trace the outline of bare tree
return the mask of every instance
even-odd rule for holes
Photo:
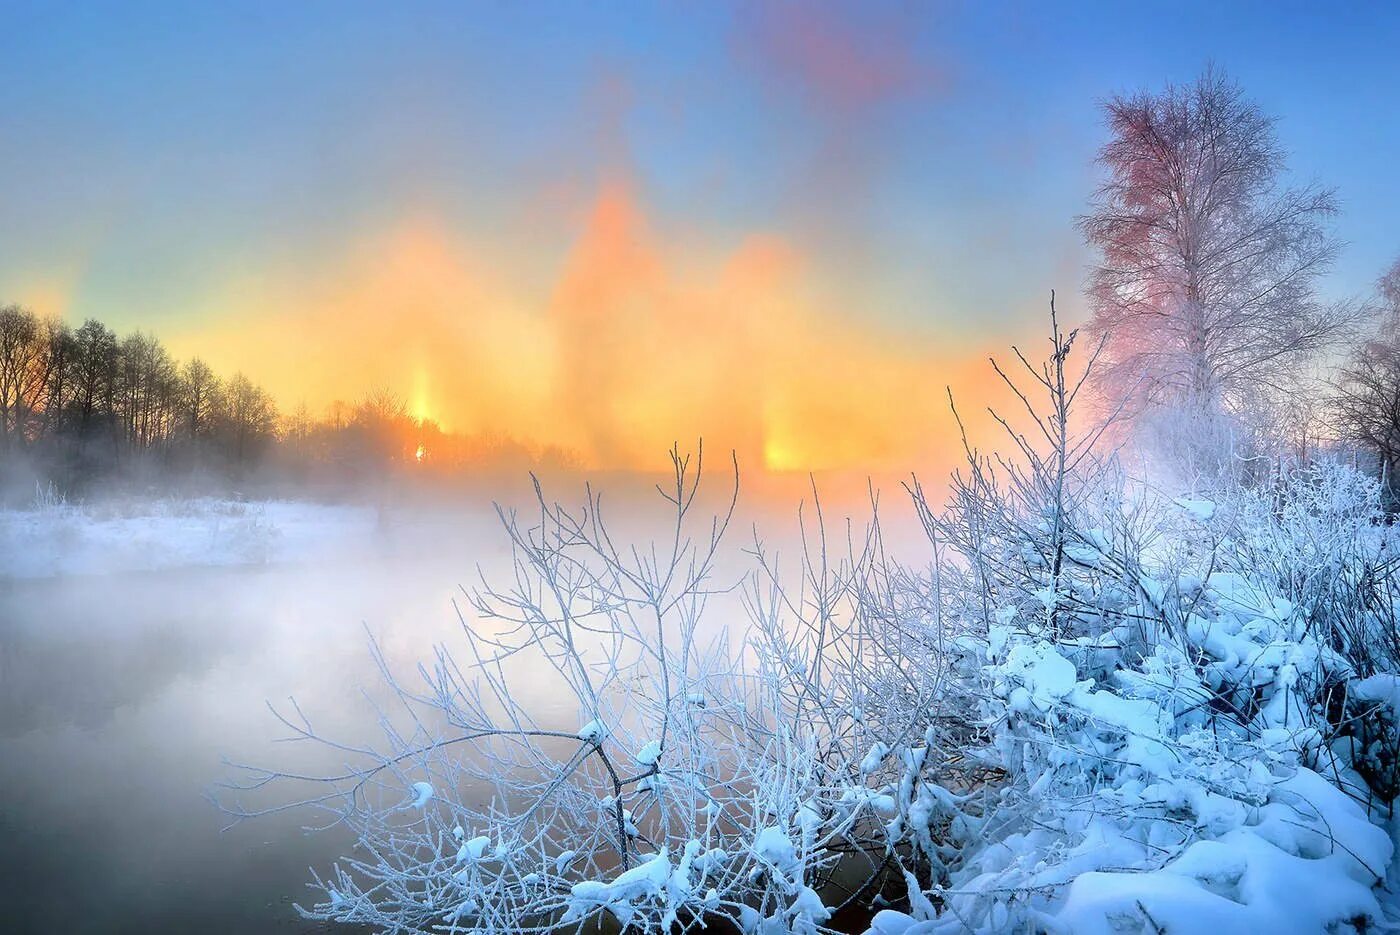
[[[1382,310],[1385,314],[1388,325],[1393,328],[1400,328],[1400,258],[1397,258],[1379,280],[1377,286],[1378,297],[1382,305]]]
[[[22,440],[27,415],[34,403],[29,391],[36,358],[42,351],[39,324],[31,312],[16,305],[0,307],[0,446],[8,445],[12,439]]]
[[[221,401],[221,388],[218,379],[209,366],[200,358],[193,358],[184,365],[181,374],[181,403],[183,428],[192,439],[199,439],[209,434]]]
[[[277,418],[276,409],[269,395],[241,372],[236,374],[228,381],[225,394],[226,441],[235,462],[242,464],[267,442],[274,437]]]
[[[1333,406],[1337,417],[1336,426],[1342,438],[1364,448],[1376,456],[1376,466],[1392,499],[1396,490],[1395,472],[1400,466],[1400,259],[1377,281],[1377,302],[1373,309],[1377,322],[1377,332],[1356,350],[1339,372]]]
[[[616,536],[592,487],[576,510],[548,500],[537,482],[531,509],[499,512],[513,561],[503,577],[470,590],[457,654],[444,644],[407,679],[375,648],[387,693],[375,710],[373,742],[327,737],[294,700],[276,713],[312,765],[238,766],[215,798],[237,820],[297,807],[355,834],[354,850],[315,882],[305,917],[403,933],[690,932],[702,929],[778,935],[834,935],[868,923],[867,935],[1024,931],[1158,930],[1163,911],[1219,896],[1198,870],[1254,844],[1278,851],[1278,827],[1300,829],[1288,842],[1317,875],[1360,884],[1329,904],[1310,891],[1292,905],[1308,930],[1375,927],[1391,844],[1358,802],[1393,802],[1398,790],[1391,678],[1397,657],[1395,530],[1376,530],[1377,485],[1344,465],[1322,461],[1281,475],[1279,488],[1236,488],[1218,502],[1160,495],[1097,445],[1105,426],[1073,417],[1100,344],[1071,363],[1077,336],[1061,331],[1052,313],[1049,359],[996,369],[1023,411],[997,416],[1015,455],[979,454],[964,437],[968,469],[952,479],[948,508],[938,511],[910,484],[934,552],[927,575],[887,559],[878,523],[833,537],[819,507],[802,518],[798,562],[783,567],[755,533],[750,572],[734,581],[719,570],[738,485],[714,515],[698,509],[699,462],[673,451],[659,536],[632,546]],[[1252,928],[1278,917],[1277,901],[1227,901]]]
[[[348,439],[350,457],[363,466],[382,470],[412,456],[412,423],[404,399],[386,387],[379,387],[367,395],[355,406]]]
[[[82,434],[87,434],[100,422],[111,416],[114,395],[118,348],[116,335],[100,322],[89,318],[75,333],[73,361],[73,401],[78,430]]]
[[[57,317],[43,321],[41,339],[45,343],[44,365],[36,374],[40,386],[38,407],[40,411],[35,431],[40,436],[54,435],[64,428],[63,416],[72,394],[72,373],[76,344],[75,332]]]
[[[1260,392],[1285,390],[1283,376],[1297,361],[1327,345],[1351,318],[1346,309],[1326,306],[1315,297],[1314,282],[1333,260],[1337,246],[1323,223],[1337,209],[1333,191],[1312,185],[1288,189],[1279,180],[1286,163],[1271,119],[1221,72],[1208,68],[1192,85],[1110,99],[1104,107],[1111,137],[1098,157],[1110,174],[1079,226],[1100,257],[1091,277],[1092,331],[1109,340],[1098,382],[1115,399],[1129,398],[1136,412],[1151,405],[1183,405],[1207,411],[1240,411]]]
[[[1347,439],[1361,445],[1376,455],[1378,470],[1393,481],[1395,471],[1400,465],[1400,350],[1394,342],[1372,341],[1361,347],[1341,372],[1338,392],[1335,401],[1339,427]]]
[[[163,345],[152,335],[136,332],[123,339],[120,344],[120,366],[118,372],[118,414],[128,446],[135,449],[146,449],[167,440],[173,428],[175,367]]]

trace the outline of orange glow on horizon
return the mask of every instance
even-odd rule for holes
[[[431,420],[447,431],[564,450],[584,468],[654,468],[665,449],[702,437],[713,450],[736,449],[743,463],[771,471],[906,470],[950,463],[946,384],[985,383],[985,363],[877,326],[829,313],[808,291],[806,258],[783,237],[751,234],[718,261],[701,265],[654,233],[628,186],[613,182],[599,192],[548,293],[534,295],[501,278],[464,239],[432,217],[415,214],[387,233],[363,239],[339,262],[305,267],[249,285],[230,283],[226,311],[213,324],[168,337],[179,356],[201,355],[220,372],[243,371],[266,387],[288,409],[303,401],[315,412],[381,388],[396,393],[415,422]]]
[[[433,419],[430,409],[429,398],[429,377],[426,365],[421,363],[415,367],[413,378],[413,388],[411,400],[408,410],[409,415],[420,424],[427,421],[438,421]],[[418,459],[421,460],[421,446]]]

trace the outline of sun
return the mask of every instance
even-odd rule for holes
[[[414,457],[416,462],[421,463],[424,459],[426,452],[426,447],[422,444],[418,444]]]

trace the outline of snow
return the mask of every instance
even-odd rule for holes
[[[1369,930],[1395,923],[1396,821],[1364,804],[1374,800],[1359,769],[1382,775],[1394,756],[1394,724],[1400,720],[1400,679],[1392,670],[1356,679],[1354,665],[1327,638],[1325,615],[1352,598],[1352,562],[1373,562],[1378,525],[1365,518],[1368,500],[1348,501],[1308,476],[1282,512],[1266,490],[1252,503],[1248,491],[1221,510],[1216,501],[1187,496],[1170,501],[1190,522],[1160,520],[1177,540],[1119,561],[1112,550],[1126,539],[1095,527],[1067,551],[1073,563],[1060,580],[1049,583],[1029,544],[1017,550],[1029,572],[1013,603],[991,594],[985,638],[961,637],[957,657],[988,694],[978,703],[994,739],[979,756],[1009,774],[990,810],[953,798],[937,801],[908,782],[900,786],[902,816],[889,824],[891,836],[951,862],[938,906],[910,875],[907,911],[883,910],[872,919],[867,935],[921,935],[1028,930],[1074,933],[1261,931],[1288,933]],[[1343,685],[1349,737],[1326,743],[1338,731],[1323,699]],[[1115,591],[1101,580],[1116,567],[1131,568],[1127,591]],[[1145,633],[1132,622],[1140,618],[1167,623]],[[942,827],[942,845],[923,827]],[[990,815],[999,832],[983,836]]]
[[[872,920],[867,935],[924,935],[933,929],[933,924],[926,922],[922,922],[905,913],[893,910],[885,909],[877,913]]]
[[[875,772],[889,753],[889,748],[886,744],[877,741],[871,747],[859,765],[860,773],[869,774]]]
[[[1381,706],[1400,714],[1400,674],[1384,673],[1353,681],[1348,689],[1351,697],[1356,700]]]
[[[1174,504],[1182,509],[1188,516],[1199,522],[1209,521],[1214,515],[1216,511],[1216,505],[1212,500],[1183,496],[1175,499]]]
[[[507,793],[486,810],[458,800],[410,818],[432,842],[410,852],[404,826],[367,828],[410,867],[368,881],[395,893],[395,901],[343,878],[317,913],[358,922],[377,899],[385,927],[400,904],[433,898],[434,919],[471,903],[478,930],[519,933],[518,907],[530,906],[570,926],[666,931],[712,916],[748,933],[811,935],[825,930],[842,895],[822,888],[856,848],[883,868],[868,935],[952,935],[956,932],[1348,932],[1381,930],[1394,919],[1397,821],[1381,809],[1400,716],[1400,679],[1386,643],[1390,591],[1356,597],[1392,560],[1380,554],[1400,537],[1314,477],[1290,489],[1157,498],[1139,515],[1121,490],[1098,491],[1061,517],[1015,499],[1004,502],[1004,525],[964,537],[962,561],[938,582],[909,573],[909,592],[877,595],[877,606],[841,607],[839,627],[808,627],[761,606],[752,633],[736,656],[702,654],[685,618],[672,655],[652,619],[633,630],[632,606],[657,607],[657,584],[626,600],[598,585],[595,550],[553,592],[522,572],[500,618],[531,621],[549,666],[574,692],[529,757],[462,761],[466,747],[434,750],[420,769],[460,796],[464,778],[491,773]],[[425,676],[445,706],[476,698],[445,663]],[[520,606],[533,594],[563,594],[568,615]],[[602,643],[576,650],[573,620],[585,620]],[[466,706],[450,724],[492,723],[492,712]],[[846,631],[851,644],[818,645],[823,633]],[[497,695],[517,725],[537,723]],[[474,830],[442,834],[442,814]],[[423,809],[436,793],[422,782],[413,803]],[[438,876],[448,862],[455,882],[444,892]],[[843,587],[865,579],[843,568]],[[975,581],[979,560],[996,572]],[[534,780],[511,773],[527,761]]]
[[[1217,840],[1197,842],[1161,870],[1145,873],[1085,873],[1074,880],[1056,920],[1076,935],[1113,935],[1122,931],[1125,920],[1134,919],[1168,932],[1248,931],[1303,935],[1333,930],[1339,921],[1379,915],[1379,907],[1372,889],[1376,879],[1361,882],[1349,873],[1344,853],[1318,858],[1298,856],[1242,828]]]
[[[462,863],[481,859],[490,843],[490,838],[484,835],[480,835],[464,842],[459,849],[456,855],[457,862]]]
[[[768,826],[759,831],[754,840],[752,847],[754,853],[768,863],[779,869],[787,869],[797,863],[797,852],[785,829],[778,826]]]
[[[824,904],[817,892],[810,887],[802,886],[798,891],[786,911],[788,915],[803,919],[810,922],[823,922],[830,918],[832,913]]]
[[[414,793],[414,797],[411,803],[411,807],[422,809],[434,796],[435,791],[433,786],[429,782],[420,781],[413,783],[412,788]]]
[[[654,766],[660,758],[662,751],[662,747],[659,741],[651,740],[646,743],[634,756],[635,761],[640,765],[645,766]]]
[[[28,578],[119,573],[193,567],[288,563],[336,557],[373,541],[377,518],[372,508],[293,501],[239,501],[207,498],[187,500],[153,500],[107,504],[47,506],[36,510],[0,510],[0,577]]]
[[[1097,567],[1103,561],[1104,557],[1097,547],[1089,544],[1070,543],[1065,546],[1065,553],[1071,560],[1087,567]]]
[[[1024,643],[1013,646],[1001,670],[1002,674],[1022,691],[1026,700],[1043,710],[1048,710],[1075,689],[1077,677],[1075,665],[1061,656],[1046,642]]]
[[[642,899],[666,899],[673,872],[666,850],[662,850],[608,882],[587,880],[574,884],[562,921],[566,923],[587,918],[600,909],[606,909],[626,928],[637,910],[633,904]]]

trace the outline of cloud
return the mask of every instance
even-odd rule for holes
[[[913,42],[923,24],[921,13],[911,8],[874,9],[868,6],[853,8],[827,3],[762,2],[745,6],[735,20],[736,54],[779,90],[797,94],[809,107],[846,122],[893,100],[944,89],[949,78],[946,69],[921,57]]]
[[[780,2],[773,0],[743,6],[734,19],[731,43],[736,64],[752,73],[779,113],[787,112],[788,139],[801,141],[804,156],[789,177],[786,208],[807,240],[852,257],[864,250],[867,239],[861,225],[886,167],[884,163],[910,128],[905,118],[909,105],[944,98],[951,88],[953,71],[948,60],[937,58],[929,43],[932,8]]]

